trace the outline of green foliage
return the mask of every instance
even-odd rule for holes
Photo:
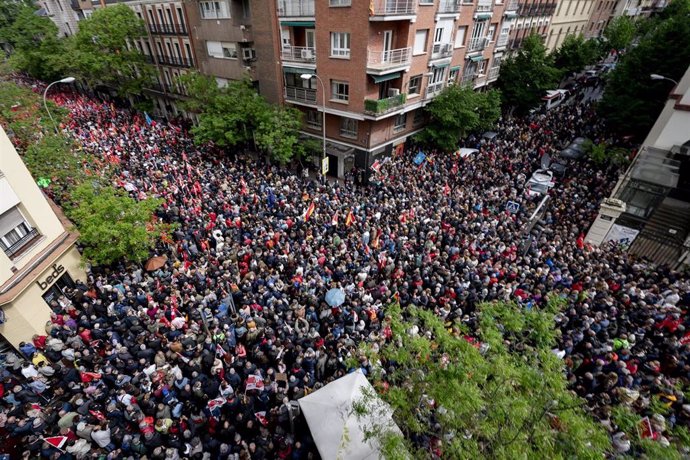
[[[123,259],[134,262],[140,262],[146,259],[161,235],[171,232],[171,227],[154,221],[154,212],[161,204],[163,200],[150,198],[142,201],[137,201],[130,197],[122,190],[110,186],[102,187],[89,183],[84,183],[75,189],[71,196],[72,205],[68,209],[68,216],[74,221],[79,232],[85,258],[96,264],[108,265]]]
[[[483,92],[475,92],[470,86],[450,85],[443,90],[425,109],[430,117],[430,123],[417,137],[420,142],[448,151],[456,150],[460,140],[470,132],[474,131],[491,129],[500,116],[500,93],[494,90]]]
[[[618,51],[626,49],[635,37],[637,30],[637,26],[634,20],[630,16],[619,16],[611,20],[603,32],[603,36],[606,40],[608,48]]]
[[[598,165],[603,165],[607,163],[612,163],[616,165],[621,166],[628,162],[629,152],[625,148],[611,146],[604,142],[601,142],[597,144],[588,139],[583,145],[584,150],[592,161]]]
[[[460,325],[445,324],[432,312],[409,306],[403,311],[399,305],[390,305],[385,313],[393,334],[393,340],[382,345],[378,353],[360,350],[373,363],[381,362],[388,387],[383,385],[381,376],[374,372],[374,387],[381,389],[381,397],[394,409],[394,418],[404,435],[404,439],[391,435],[390,430],[372,429],[382,446],[386,458],[404,458],[404,455],[389,455],[388,451],[400,453],[402,444],[411,458],[433,458],[428,450],[416,448],[410,439],[422,436],[440,439],[441,458],[481,458],[504,459],[527,458],[571,458],[602,459],[609,449],[610,441],[602,427],[584,411],[585,402],[568,390],[561,362],[551,350],[555,346],[558,333],[554,326],[554,316],[561,306],[555,300],[542,309],[523,310],[515,304],[505,303],[484,304],[480,308],[480,339],[483,345],[477,349],[465,338]],[[432,415],[437,425],[433,426],[428,422]],[[419,332],[414,334],[412,328],[418,326]]]
[[[556,88],[561,76],[560,71],[554,66],[553,57],[547,54],[546,48],[542,42],[541,37],[533,34],[525,39],[520,50],[513,56],[504,61],[501,67],[501,72],[496,86],[501,90],[504,103],[513,109],[516,114],[523,115],[538,104],[547,90]]]
[[[661,111],[672,87],[669,81],[652,81],[648,76],[653,73],[660,74],[678,81],[686,70],[690,57],[690,0],[676,0],[671,4],[676,12],[662,20],[657,21],[654,26],[640,41],[638,45],[623,55],[615,69],[610,74],[604,95],[598,106],[599,114],[606,119],[608,127],[620,135],[632,135],[639,141],[647,134]]]
[[[117,88],[120,94],[141,94],[142,88],[152,79],[155,72],[154,67],[145,60],[145,56],[139,52],[135,46],[130,44],[132,40],[146,35],[144,21],[138,18],[132,9],[122,3],[95,10],[92,16],[79,22],[79,31],[69,42],[70,65],[78,75],[94,86],[101,84]]]
[[[687,458],[690,447],[690,433],[687,427],[679,425],[674,426],[672,429],[668,429],[666,435],[670,444],[667,448],[659,442],[648,439],[642,439],[640,436],[640,427],[643,417],[635,413],[627,406],[618,405],[613,407],[611,414],[611,419],[619,431],[625,432],[631,444],[631,449],[639,453],[638,457],[653,459],[678,459]],[[651,414],[659,413],[654,408],[650,406]]]
[[[588,65],[595,63],[601,55],[601,49],[597,41],[593,40],[585,40],[582,35],[568,35],[554,55],[554,65],[565,75],[582,70]]]
[[[284,165],[294,158],[300,158],[304,155],[305,149],[304,145],[299,141],[299,133],[302,123],[302,112],[296,108],[288,107],[272,107],[268,112],[266,117],[260,121],[256,134],[256,143],[258,147],[268,152],[272,160]]]
[[[52,187],[61,201],[66,198],[68,191],[84,180],[85,176],[82,156],[77,152],[73,143],[61,135],[49,134],[27,148],[26,152],[22,159],[36,181],[41,178],[50,178]]]
[[[13,23],[2,34],[15,49],[11,57],[13,66],[37,78],[50,81],[62,78],[65,68],[63,57],[65,53],[64,42],[58,38],[58,27],[48,18],[35,15],[35,8],[23,5],[19,10]]]
[[[0,0],[0,43],[10,43],[11,37],[10,29],[15,22],[22,9],[26,7],[31,7],[32,2],[28,0]]]

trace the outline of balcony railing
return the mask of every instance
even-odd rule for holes
[[[489,40],[485,37],[479,37],[477,38],[471,38],[469,41],[468,50],[469,52],[483,50],[486,46]]]
[[[411,47],[396,49],[384,51],[378,51],[368,50],[368,68],[385,69],[404,66],[411,62]]]
[[[155,82],[147,85],[146,86],[147,89],[162,93],[168,93],[180,95],[186,95],[182,87],[178,85],[173,85],[166,83]]]
[[[193,67],[194,63],[192,59],[173,56],[157,55],[157,59],[159,64],[175,66],[180,67]]]
[[[474,73],[470,73],[462,76],[461,83],[463,85],[467,85],[473,83],[478,74]]]
[[[285,47],[282,49],[281,56],[282,60],[287,61],[302,62],[311,63],[315,62],[316,58],[316,53],[314,47],[303,47],[291,46],[289,47]]]
[[[444,88],[445,86],[445,82],[441,81],[442,82],[433,83],[428,85],[426,89],[425,95],[425,99],[430,99],[434,97],[440,93]]]
[[[399,95],[377,100],[365,99],[364,103],[365,107],[365,112],[377,115],[383,114],[392,111],[405,104],[406,100],[406,94],[402,93]]]
[[[373,0],[370,5],[370,16],[382,16],[405,15],[412,15],[416,14],[416,9],[418,0]]]
[[[149,24],[149,28],[152,34],[165,35],[187,35],[188,33],[187,29],[185,24],[157,24],[153,23]]]
[[[14,257],[18,257],[23,251],[23,250],[28,249],[30,243],[41,236],[38,230],[34,228],[27,233],[19,240],[10,246],[4,249],[5,254],[11,259]]]
[[[316,103],[316,90],[312,89],[303,88],[295,87],[285,87],[285,96],[286,100],[298,102],[311,103]]]
[[[435,43],[432,48],[432,58],[436,58],[447,57],[451,56],[453,53],[453,43]]]
[[[489,69],[488,75],[488,79],[489,81],[497,79],[500,73],[500,67],[493,67]]]
[[[439,3],[438,13],[455,13],[460,11],[461,1],[459,0],[441,0],[440,5]]]
[[[504,34],[506,35],[500,35],[495,45],[496,48],[498,48],[506,46],[508,42],[509,38],[509,34]]]
[[[519,7],[519,5],[518,1],[514,0],[510,0],[512,1],[509,1],[505,9],[505,11],[517,11]]]
[[[315,16],[315,0],[277,0],[278,17],[311,17]]]
[[[493,10],[493,0],[479,0],[475,10],[475,13],[479,13],[490,12]]]

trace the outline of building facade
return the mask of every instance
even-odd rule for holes
[[[39,0],[36,4],[40,7],[39,14],[49,17],[59,29],[59,35],[65,37],[73,35],[78,29],[78,21],[84,18],[82,10],[82,6],[90,6],[90,1],[84,2],[77,0]]]
[[[566,36],[571,35],[584,35],[590,21],[590,17],[594,9],[595,4],[597,0],[559,0],[556,11],[551,21],[551,23],[545,43],[549,51],[554,51],[559,48]]]
[[[601,37],[603,32],[613,17],[614,11],[617,4],[617,0],[597,0],[590,16],[587,27],[585,28],[584,35],[588,39]]]
[[[2,159],[0,166],[0,245],[3,251],[0,255],[0,309],[1,315],[0,336],[16,348],[21,340],[26,340],[34,334],[45,334],[44,325],[50,318],[50,302],[57,301],[63,289],[74,286],[74,281],[87,279],[80,265],[80,255],[75,246],[77,234],[67,229],[72,226],[56,205],[45,198],[4,131],[0,126],[0,155]]]
[[[509,50],[514,50],[519,49],[525,37],[536,34],[546,40],[550,24],[557,5],[556,0],[528,0],[519,3],[515,25],[511,30],[509,44]]]
[[[610,196],[620,204],[613,217],[603,206],[593,228],[588,235],[588,240],[595,244],[611,241],[622,241],[629,246],[629,251],[658,263],[673,266],[690,262],[690,136],[687,131],[690,124],[690,67],[676,86],[669,80],[649,84],[666,84],[672,87],[665,106],[648,135],[635,159]],[[593,229],[598,223],[599,229]]]

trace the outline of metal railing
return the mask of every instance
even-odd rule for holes
[[[316,52],[314,47],[307,47],[287,46],[282,49],[281,54],[281,58],[285,61],[308,62],[315,62],[316,58]]]
[[[279,17],[311,17],[315,16],[315,0],[277,0],[277,9]]]
[[[22,250],[26,246],[32,241],[41,236],[39,232],[36,228],[33,228],[19,240],[10,246],[4,249],[5,254],[10,258],[17,256]]]
[[[440,5],[439,3],[438,13],[455,13],[460,11],[461,1],[459,0],[441,0]]]
[[[507,45],[509,38],[509,34],[504,34],[506,35],[500,35],[495,45],[496,48],[502,47]]]
[[[285,87],[285,96],[286,100],[300,102],[312,103],[316,103],[317,95],[316,90],[312,89],[295,87]]]
[[[364,103],[365,107],[365,112],[378,115],[383,114],[396,109],[406,103],[406,94],[402,93],[399,95],[377,100],[365,99]]]
[[[493,10],[493,0],[478,0],[478,3],[475,10],[475,13],[490,12]]]
[[[425,93],[425,99],[430,99],[434,97],[440,93],[444,88],[445,86],[445,82],[441,81],[441,82],[434,83],[427,86]]]
[[[485,48],[489,40],[485,37],[479,37],[477,38],[471,38],[469,41],[468,50],[469,52],[481,50]]]
[[[519,5],[518,1],[514,0],[510,0],[512,1],[509,1],[505,9],[505,11],[517,11],[519,6]]]
[[[404,48],[382,51],[378,51],[368,50],[368,67],[387,68],[401,66],[411,63],[411,47]]]
[[[167,35],[187,35],[188,33],[187,29],[185,24],[157,24],[153,23],[149,24],[149,28],[152,34]]]
[[[406,15],[416,14],[416,11],[418,0],[374,0],[370,6],[370,16]]]
[[[445,57],[451,56],[453,53],[453,43],[435,43],[432,48],[432,58]]]
[[[461,83],[462,85],[466,85],[472,83],[477,76],[477,74],[475,73],[469,73],[471,74],[466,74],[462,76]]]
[[[157,55],[157,59],[159,64],[175,66],[180,67],[193,67],[194,63],[192,59],[173,56]]]
[[[489,69],[488,76],[488,80],[493,80],[497,79],[500,73],[500,67],[493,67]]]

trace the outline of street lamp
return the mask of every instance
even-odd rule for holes
[[[657,74],[650,74],[650,79],[655,80],[665,80],[669,81],[673,83],[677,86],[678,84],[678,82],[670,78]]]
[[[56,124],[52,116],[48,107],[46,97],[49,90],[54,84],[61,83],[69,84],[75,81],[75,77],[65,77],[65,78],[53,82],[48,85],[45,90],[43,94],[43,100],[45,109],[54,127],[56,134],[58,133],[58,129]]]
[[[300,75],[300,78],[304,80],[310,80],[315,77],[321,85],[322,93],[322,135],[323,139],[322,156],[322,162],[326,155],[326,122],[325,118],[326,112],[325,113],[326,105],[326,93],[324,83],[318,75],[305,73]],[[322,172],[323,170],[323,166],[319,165]]]

